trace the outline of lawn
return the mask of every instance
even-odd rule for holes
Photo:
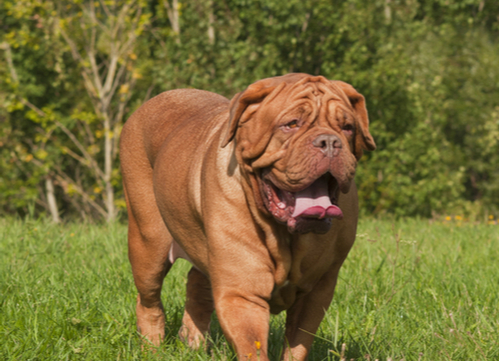
[[[419,220],[388,221],[365,219],[360,222],[356,243],[342,269],[333,302],[319,330],[309,360],[339,360],[345,343],[344,357],[348,360],[499,360],[498,308],[499,262],[497,225]],[[209,352],[189,350],[176,336],[182,318],[187,262],[178,261],[165,280],[163,296],[167,317],[167,339],[155,354],[141,348],[141,341],[136,331],[134,310],[136,293],[127,257],[126,226],[121,224],[105,225],[71,224],[59,226],[43,221],[0,220],[0,360],[231,360],[235,357],[226,343],[214,314],[211,331],[212,344]],[[282,315],[272,317],[269,354],[273,360],[278,359],[281,350],[284,319]]]

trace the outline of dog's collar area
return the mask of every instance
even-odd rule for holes
[[[310,232],[319,233],[327,233],[331,226],[332,218],[343,219],[343,214],[337,203],[339,191],[338,181],[329,174],[325,174],[301,191],[291,192],[280,189],[273,184],[270,180],[266,179],[261,180],[262,193],[264,194],[264,202],[267,209],[279,223],[286,224],[290,233],[306,233]]]

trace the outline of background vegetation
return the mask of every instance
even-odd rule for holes
[[[498,335],[499,306],[498,291],[498,227],[494,225],[461,224],[457,221],[437,222],[410,220],[393,222],[377,220],[363,220],[360,225],[355,245],[341,270],[335,296],[317,335],[310,357],[311,361],[339,361],[343,344],[347,345],[344,360],[371,361],[499,360]],[[135,328],[135,290],[125,247],[126,227],[118,222],[92,226],[81,224],[55,225],[51,222],[0,220],[0,312],[0,359],[9,360],[235,360],[214,314],[210,335],[213,343],[209,352],[190,350],[177,336],[184,308],[186,273],[190,265],[184,261],[178,261],[166,278],[162,296],[167,317],[166,339],[155,356],[149,350],[141,351],[141,340]],[[284,313],[271,318],[269,354],[276,361],[282,348],[284,328]]]
[[[147,99],[165,90],[182,87],[194,87],[217,92],[230,97],[256,80],[289,72],[307,72],[349,82],[367,97],[371,128],[379,149],[364,157],[358,169],[362,208],[366,214],[391,213],[400,216],[456,214],[479,218],[498,214],[498,2],[481,0],[255,0],[71,0],[3,0],[0,4],[0,214],[50,213],[55,221],[76,216],[91,219],[115,219],[124,207],[117,155],[117,142],[122,125],[129,115]]]

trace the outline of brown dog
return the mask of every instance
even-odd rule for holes
[[[267,345],[270,313],[287,312],[284,360],[305,360],[317,329],[332,299],[339,270],[355,239],[358,212],[356,187],[353,181],[356,165],[364,150],[375,150],[375,144],[369,132],[364,97],[348,84],[305,74],[290,74],[256,82],[230,100],[210,92],[188,89],[165,92],[150,100],[134,113],[123,128],[120,148],[121,166],[129,216],[129,256],[138,293],[136,313],[138,330],[157,346],[164,336],[165,317],[160,296],[163,280],[176,258],[187,258],[193,265],[187,280],[187,298],[180,336],[192,347],[203,346],[212,313],[215,309],[225,336],[234,347],[239,359],[268,360]]]

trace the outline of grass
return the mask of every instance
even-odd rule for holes
[[[419,220],[391,221],[361,220],[357,241],[342,270],[333,302],[319,330],[309,360],[339,360],[342,354],[348,360],[499,360],[498,329],[498,260],[498,226],[431,222]],[[0,360],[233,360],[234,355],[226,343],[215,316],[211,332],[213,344],[209,353],[189,350],[176,336],[181,321],[185,294],[184,285],[189,264],[179,261],[165,280],[163,297],[167,316],[167,338],[156,354],[140,348],[141,343],[135,329],[134,307],[136,294],[127,257],[126,226],[118,224],[108,225],[73,224],[58,226],[42,221],[24,221],[0,220]],[[272,318],[269,353],[272,359],[277,359],[281,351],[284,318],[283,314]]]

